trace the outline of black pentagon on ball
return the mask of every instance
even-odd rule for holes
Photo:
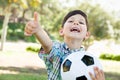
[[[84,55],[82,59],[82,60],[86,66],[89,66],[94,64],[94,60],[93,57],[86,55]]]
[[[79,76],[81,77],[77,77],[76,80],[87,80],[86,76]]]
[[[69,71],[72,63],[68,58],[63,64],[63,72],[65,72]]]

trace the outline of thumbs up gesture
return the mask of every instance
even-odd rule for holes
[[[38,17],[38,13],[36,12],[34,12],[34,20],[27,22],[27,24],[26,24],[24,32],[25,36],[30,36],[38,32],[40,29],[41,28],[39,22]]]

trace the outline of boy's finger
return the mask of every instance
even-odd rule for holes
[[[92,80],[96,80],[94,76],[90,71],[89,74]]]
[[[32,36],[32,34],[28,34],[27,32],[24,32],[24,35],[27,36]]]
[[[36,12],[34,12],[34,20],[35,22],[38,21],[38,13]]]
[[[104,77],[104,73],[103,70],[100,70],[101,75]]]

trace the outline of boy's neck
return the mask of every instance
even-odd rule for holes
[[[82,39],[80,42],[80,40],[72,39],[68,39],[70,40],[66,39],[63,41],[67,44],[68,48],[72,49],[70,50],[76,49],[80,49],[82,43]]]

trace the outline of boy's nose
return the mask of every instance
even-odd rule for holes
[[[78,25],[78,22],[74,22],[74,25]]]

